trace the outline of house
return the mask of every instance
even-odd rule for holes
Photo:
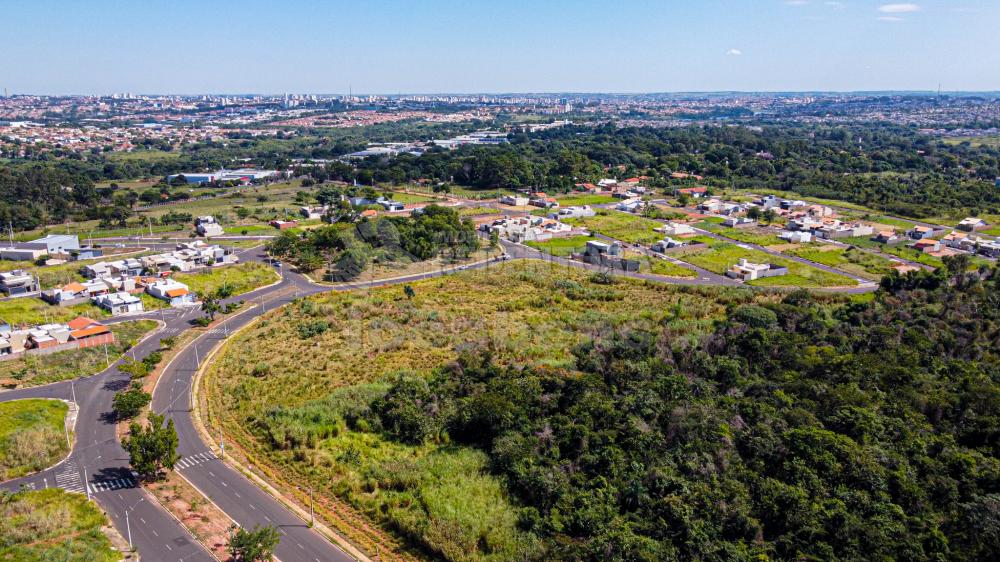
[[[373,209],[366,209],[360,213],[360,217],[363,218],[367,218],[369,219],[374,218],[378,215],[378,211],[377,211]]]
[[[838,221],[834,221],[812,230],[814,234],[822,238],[829,239],[836,239],[857,237],[870,236],[874,231],[873,227],[863,223],[845,224]]]
[[[547,197],[544,193],[535,194],[529,201],[529,205],[544,208],[558,208],[559,204],[557,200],[551,197]]]
[[[617,180],[609,178],[599,180],[597,185],[602,188],[607,188],[616,186],[619,182]]]
[[[516,206],[526,206],[529,204],[529,200],[527,197],[516,195],[507,195],[500,198],[500,203],[505,205]]]
[[[75,235],[59,235],[49,235],[27,242],[15,243],[8,247],[0,249],[0,258],[20,261],[37,259],[45,255],[67,255],[76,250],[80,250],[79,238]]]
[[[730,216],[724,219],[722,223],[723,226],[733,228],[744,228],[752,226],[756,224],[755,220],[744,217],[740,217]]]
[[[956,228],[965,231],[970,232],[987,228],[989,225],[983,219],[975,217],[967,217],[959,222]]]
[[[588,204],[583,206],[574,206],[562,208],[556,213],[551,214],[550,218],[562,219],[565,218],[575,218],[592,217],[596,215],[596,213]]]
[[[319,219],[328,212],[329,208],[328,206],[304,206],[300,208],[300,214],[306,219]]]
[[[213,216],[201,216],[196,219],[195,223],[196,233],[201,236],[207,237],[214,236],[218,236],[224,234],[224,231],[222,227]]]
[[[675,190],[675,192],[678,196],[683,195],[693,198],[700,198],[706,196],[709,188],[698,186],[700,187],[680,188]]]
[[[380,205],[387,211],[393,212],[396,211],[401,211],[405,210],[405,205],[401,202],[392,200],[383,196],[376,199],[376,204]]]
[[[924,253],[928,253],[939,252],[941,249],[941,244],[938,240],[924,239],[918,241],[911,245],[912,248]]]
[[[962,249],[963,247],[968,245],[972,242],[968,233],[966,232],[953,231],[941,239],[941,243],[945,246],[958,249]]]
[[[669,222],[665,225],[654,230],[668,236],[682,236],[695,234],[695,230],[689,225],[681,223]]]
[[[37,278],[33,273],[20,269],[0,273],[0,290],[10,297],[19,297],[37,294],[40,290],[40,286]]]
[[[167,278],[165,279],[159,279],[146,287],[146,291],[152,296],[168,302],[172,306],[179,306],[195,303],[195,295],[191,293],[187,285],[172,279]]]
[[[662,240],[658,241],[651,246],[651,250],[655,252],[663,252],[669,249],[677,247],[682,247],[686,245],[684,242],[667,237]]]
[[[272,220],[269,224],[273,227],[279,230],[285,230],[299,226],[297,220]]]
[[[89,347],[114,343],[114,334],[106,325],[91,319],[81,316],[67,323],[70,333],[71,340],[76,341],[79,347]]]
[[[792,219],[787,222],[787,229],[795,231],[811,231],[823,227],[824,223],[810,216],[803,216],[798,218]]]
[[[738,279],[745,281],[750,281],[767,277],[771,277],[784,275],[788,273],[788,268],[771,264],[760,264],[750,262],[744,258],[740,258],[726,273],[727,277]]]
[[[70,252],[71,259],[75,261],[93,259],[103,256],[103,250],[99,248],[89,247],[84,247]]]
[[[589,264],[616,269],[621,269],[627,271],[638,271],[640,265],[640,261],[624,258],[620,243],[616,241],[609,244],[599,241],[587,241],[586,248],[584,254],[574,254],[574,259],[579,259]]]
[[[113,293],[108,293],[94,297],[93,302],[98,306],[108,311],[114,316],[135,312],[142,312],[144,308],[140,298],[125,291],[121,291]]]
[[[871,239],[873,241],[884,244],[893,244],[899,242],[900,240],[899,236],[892,230],[878,231]]]
[[[671,179],[687,179],[692,178],[696,180],[700,181],[704,179],[702,176],[698,175],[691,174],[683,172],[673,172],[669,175]]]
[[[812,241],[812,233],[807,231],[798,231],[786,230],[779,234],[779,238],[787,241],[790,243],[808,243]]]
[[[920,240],[932,237],[935,233],[935,230],[930,227],[917,225],[913,227],[906,233],[909,238],[916,240]]]
[[[109,292],[109,286],[101,280],[92,279],[82,283],[78,282],[74,282],[58,287],[47,290],[42,292],[41,297],[45,301],[58,306],[69,306],[88,302],[94,297],[105,294]]]
[[[809,205],[805,201],[799,200],[782,200],[780,203],[780,209],[791,210],[801,207],[806,207]]]
[[[763,210],[772,209],[770,208],[780,207],[781,199],[773,195],[766,195],[753,201],[753,204],[759,207]]]
[[[978,241],[978,253],[985,256],[993,258],[1000,258],[1000,242],[986,240],[988,241]]]
[[[623,201],[617,204],[615,208],[620,211],[626,212],[633,213],[640,211],[644,206],[644,202],[640,199],[628,199],[630,200]]]

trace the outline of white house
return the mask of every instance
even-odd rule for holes
[[[201,216],[196,219],[195,225],[197,234],[204,237],[217,236],[224,234],[224,231],[222,227],[213,216]]]
[[[778,237],[791,243],[808,243],[812,241],[812,233],[807,231],[783,231]]]
[[[167,277],[166,279],[159,279],[146,287],[146,291],[152,296],[168,302],[173,306],[177,306],[194,303],[195,301],[195,295],[191,293],[187,285]]]
[[[663,226],[655,229],[656,231],[669,236],[679,236],[695,234],[695,230],[690,225],[679,223],[670,222]]]
[[[97,305],[107,310],[114,316],[134,312],[141,312],[144,310],[142,302],[140,298],[127,292],[121,291],[114,293],[108,293],[94,297],[93,302]]]

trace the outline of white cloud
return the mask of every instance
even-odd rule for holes
[[[740,56],[744,53],[739,49],[729,49],[726,53],[727,56]]]
[[[891,4],[885,4],[879,7],[877,11],[884,13],[896,14],[901,13],[911,13],[920,11],[921,9],[919,5],[911,3],[895,3]]]
[[[880,21],[893,23],[905,21],[902,18],[894,16],[883,16],[876,18]]]

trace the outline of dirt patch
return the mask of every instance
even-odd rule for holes
[[[168,471],[166,478],[162,481],[146,484],[145,488],[155,497],[160,504],[179,520],[201,544],[208,548],[218,560],[231,560],[227,548],[228,538],[232,520],[213,504],[176,472]]]

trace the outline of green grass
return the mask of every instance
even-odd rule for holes
[[[390,195],[393,200],[406,204],[430,203],[429,202],[441,201],[441,199],[425,195],[411,193],[397,192],[392,192]]]
[[[252,224],[248,225],[237,225],[225,227],[223,229],[226,234],[237,235],[276,235],[280,232],[275,228],[268,224]]]
[[[618,200],[609,195],[589,194],[570,194],[572,195],[558,196],[557,199],[561,206],[572,206],[595,205],[613,203]]]
[[[842,242],[864,248],[874,249],[883,253],[899,257],[911,261],[936,268],[943,266],[943,261],[938,258],[916,250],[907,246],[908,242],[903,242],[894,245],[880,244],[865,237],[841,239]]]
[[[891,272],[892,262],[884,257],[856,248],[847,248],[835,245],[826,245],[814,246],[810,245],[786,250],[783,252],[807,259],[811,261],[839,269],[863,277],[875,280]]]
[[[5,320],[14,327],[25,326],[31,326],[53,322],[66,322],[82,315],[97,319],[110,316],[104,309],[89,303],[85,303],[64,307],[51,305],[35,297],[23,297],[8,300],[0,301],[0,319]]]
[[[751,281],[747,284],[760,286],[791,285],[808,288],[858,285],[855,280],[791,260],[785,259],[757,250],[741,248],[735,244],[716,241],[706,249],[679,252],[672,255],[681,260],[718,274],[723,274],[742,257],[754,263],[768,263],[788,267],[789,275]]]
[[[22,492],[0,498],[0,560],[15,562],[113,562],[122,558],[121,553],[113,550],[109,540],[103,533],[100,527],[109,525],[107,518],[100,509],[83,495],[69,493],[57,488]]]
[[[984,147],[1000,148],[1000,136],[980,136],[978,137],[955,137],[942,139],[944,143],[951,145],[958,145],[967,142],[973,147]]]
[[[842,200],[820,198],[816,197],[804,196],[795,192],[770,189],[754,189],[753,193],[759,195],[775,195],[783,198],[800,200],[833,207],[838,207],[871,213],[876,211],[862,205]],[[737,190],[737,193],[748,193],[748,192]]]
[[[109,326],[116,337],[116,342],[107,348],[107,356],[103,346],[68,350],[46,355],[22,354],[20,358],[0,362],[0,386],[11,387],[21,387],[34,386],[91,375],[104,370],[108,365],[107,361],[116,361],[132,345],[158,324],[151,320],[139,320],[114,324]]]
[[[674,263],[668,260],[658,259],[649,259],[648,262],[650,266],[650,272],[657,275],[661,275],[669,277],[686,278],[692,278],[697,276],[697,272]]]
[[[213,268],[197,273],[180,273],[173,275],[174,279],[188,285],[190,290],[200,295],[204,295],[212,293],[222,286],[228,284],[231,288],[234,295],[238,295],[277,281],[279,276],[276,270],[271,266],[256,262],[248,262],[235,265]]]
[[[640,216],[621,212],[599,212],[596,216],[579,218],[563,219],[566,223],[584,228],[627,243],[650,244],[662,239],[662,235],[653,230],[663,225],[660,222]]]
[[[412,283],[412,300],[397,285],[365,292],[339,292],[308,297],[270,313],[231,339],[208,368],[204,381],[208,424],[222,425],[231,438],[271,472],[290,482],[313,485],[320,496],[336,496],[355,506],[388,529],[442,557],[454,560],[519,559],[514,553],[530,549],[531,539],[518,532],[510,517],[516,510],[477,452],[452,448],[444,441],[413,447],[390,442],[369,428],[344,425],[336,403],[364,404],[368,401],[342,393],[377,392],[395,372],[425,374],[455,359],[458,348],[471,342],[492,344],[499,362],[538,362],[555,366],[569,366],[573,346],[597,334],[623,326],[671,331],[676,341],[693,340],[705,332],[728,306],[773,297],[736,288],[684,287],[622,279],[609,286],[593,282],[588,272],[529,260]],[[277,408],[288,413],[287,423],[266,413]],[[327,328],[318,334],[311,328],[319,323]],[[266,418],[267,436],[261,433]],[[294,446],[273,446],[294,441]]]
[[[494,215],[498,215],[503,212],[493,207],[475,206],[477,207],[463,207],[458,210],[459,214],[463,216]]]
[[[537,249],[545,253],[561,257],[567,257],[575,252],[581,252],[585,249],[587,242],[598,239],[588,236],[582,235],[562,238],[555,238],[545,241],[538,242],[534,241],[525,244]]]
[[[113,152],[106,155],[109,160],[124,162],[136,161],[159,162],[180,158],[181,151],[146,150],[137,150],[132,152]]]
[[[704,228],[725,237],[745,243],[767,246],[786,243],[775,234],[751,228],[740,229],[736,228],[724,227],[720,225],[711,224],[704,227]]]
[[[877,216],[871,219],[871,221],[876,223],[899,228],[904,230],[908,230],[915,226],[915,223],[908,221],[896,218],[885,216]]]
[[[54,464],[68,452],[64,426],[68,405],[62,401],[49,399],[25,399],[0,403],[0,481],[16,478],[42,470]]]

